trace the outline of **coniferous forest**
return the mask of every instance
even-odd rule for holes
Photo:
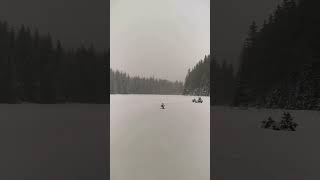
[[[234,70],[233,66],[231,64],[227,64],[224,60],[222,63],[217,62],[213,57],[211,64],[211,79],[212,95],[211,102],[210,100],[211,105],[232,105],[234,96],[235,83]]]
[[[231,105],[233,100],[234,94],[235,83],[234,76],[234,70],[232,64],[227,64],[224,60],[220,63],[216,61],[214,57],[210,55],[204,57],[204,59],[199,61],[191,70],[189,69],[185,79],[184,90],[184,94],[187,95],[204,96],[208,96],[211,94],[212,98],[211,102],[210,100],[211,105]]]
[[[82,46],[76,49],[65,49],[62,45],[60,41],[54,42],[50,34],[44,35],[40,34],[37,30],[33,31],[23,25],[18,28],[14,28],[4,21],[0,21],[0,81],[1,85],[0,92],[0,103],[20,103],[24,102],[39,103],[63,103],[70,102],[93,103],[107,103],[108,99],[107,76],[107,67],[109,59],[108,53],[96,51],[93,46],[88,47]]]
[[[178,94],[198,96],[210,96],[210,87],[212,87],[213,97],[214,101],[210,102],[216,105],[228,105],[232,104],[234,89],[234,82],[235,84],[233,66],[225,62],[219,63],[214,60],[212,60],[210,55],[204,57],[204,59],[199,61],[193,68],[188,70],[184,83],[178,81],[174,82],[153,78],[130,77],[129,75],[123,72],[118,71],[110,70],[110,93],[113,94]],[[210,67],[212,72],[210,75]]]
[[[127,74],[123,72],[117,71],[119,70],[113,71],[115,70],[110,69],[110,94],[164,94],[175,95],[182,94],[183,88],[183,83],[178,81],[173,82],[166,80],[154,78],[153,77],[149,78],[139,77],[137,76],[131,77]]]
[[[241,56],[241,65],[236,77],[237,81],[234,103],[237,106],[259,106],[277,108],[300,109],[320,109],[320,41],[320,12],[318,9],[320,6],[320,1],[308,0],[295,1],[293,0],[284,0],[268,18],[264,22],[260,28],[254,21],[249,29],[248,37],[244,44]]]
[[[210,94],[210,56],[205,56],[204,59],[199,61],[192,69],[192,70],[189,69],[186,76],[183,94],[188,95],[196,95],[209,96]]]

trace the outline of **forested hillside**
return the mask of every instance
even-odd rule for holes
[[[250,106],[254,105],[278,108],[303,109],[319,109],[320,75],[320,12],[318,9],[320,6],[320,2],[313,0],[302,0],[298,3],[293,0],[284,0],[269,17],[260,28],[253,22],[249,29],[249,33],[244,45],[241,56],[241,65],[237,77],[237,85],[234,104],[238,106]]]
[[[185,79],[184,91],[182,92],[186,95],[198,95],[209,96],[210,94],[210,56],[205,56],[204,59],[199,61],[191,70],[189,69]]]
[[[199,61],[191,70],[189,69],[186,77],[184,89],[184,94],[186,95],[207,96],[211,95],[211,101],[210,101],[212,105],[228,105],[232,104],[233,97],[234,91],[234,72],[232,64],[228,64],[224,61],[221,63],[219,63],[210,55],[204,57],[204,59]]]
[[[113,71],[115,70],[110,69],[110,94],[171,94],[173,95],[182,94],[183,88],[183,83],[178,81],[173,82],[166,80],[154,78],[153,77],[149,78],[139,77],[137,76],[131,77],[127,74],[123,72],[117,71],[119,70]]]
[[[23,102],[46,103],[81,102],[88,103],[106,103],[108,99],[107,88],[107,69],[109,54],[101,52],[96,52],[93,46],[89,47],[82,47],[72,50],[64,49],[60,41],[54,43],[50,34],[44,35],[40,34],[37,30],[31,31],[28,27],[22,26],[18,28],[12,28],[6,21],[0,21],[0,82],[1,86],[0,91],[0,103],[18,103]]]

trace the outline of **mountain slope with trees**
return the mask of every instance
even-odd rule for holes
[[[302,0],[298,3],[293,0],[284,0],[269,17],[260,28],[253,22],[249,29],[249,33],[244,45],[241,56],[241,63],[239,71],[237,75],[237,84],[234,102],[235,106],[252,106],[254,105],[277,108],[304,109],[319,109],[320,75],[320,12],[318,9],[320,2],[312,0]]]
[[[0,91],[0,103],[19,103],[23,102],[42,103],[60,103],[71,102],[94,103],[107,103],[108,99],[107,89],[107,67],[109,59],[109,55],[105,52],[96,52],[93,46],[87,47],[81,46],[80,48],[68,50],[64,49],[60,41],[54,43],[50,34],[42,35],[36,30],[32,32],[28,27],[22,26],[18,28],[14,28],[4,21],[0,21],[0,82],[1,86]]]
[[[188,95],[196,95],[209,96],[210,94],[210,56],[205,56],[204,59],[199,61],[191,70],[189,69],[185,79],[184,89],[183,94]]]

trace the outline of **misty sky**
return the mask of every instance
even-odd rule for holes
[[[122,70],[132,75],[138,75],[146,77],[154,77],[172,80],[184,80],[188,69],[191,68],[206,55],[210,53],[210,0],[115,0],[111,0],[110,36],[111,56],[110,68]]]
[[[263,22],[263,20],[267,18],[271,12],[275,9],[277,5],[282,0],[214,0],[212,6],[213,20],[212,18],[213,26],[213,48],[214,56],[220,60],[224,59],[233,64],[237,65],[238,63],[241,48],[244,40],[247,36],[248,28],[254,19],[260,26]]]
[[[68,47],[79,47],[81,42],[86,44],[93,43],[97,49],[107,49],[109,45],[108,41],[109,33],[109,1],[105,0],[0,0],[0,20],[7,20],[10,25],[19,25],[24,24],[33,27],[37,27],[42,35],[50,32],[55,39],[59,39]]]

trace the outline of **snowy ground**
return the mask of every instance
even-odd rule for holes
[[[204,104],[191,104],[192,97],[174,96],[147,96],[142,98],[138,96],[122,96],[116,95],[111,97],[111,170],[112,180],[164,180],[209,180],[209,99],[204,98]],[[20,105],[0,105],[0,179],[16,180],[25,179],[39,180],[48,179],[68,180],[72,179],[81,180],[93,179],[98,180],[106,179],[107,173],[107,133],[108,105],[82,105],[78,104],[58,105],[44,105],[22,104]],[[317,139],[320,135],[320,112],[314,111],[290,111],[299,125],[296,132],[274,131],[260,128],[260,121],[270,116],[278,120],[282,115],[282,110],[251,109],[247,110],[223,107],[211,107],[211,128],[213,147],[212,162],[214,170],[213,175],[214,180],[315,180],[320,179],[319,165],[320,161],[320,144]],[[166,103],[167,110],[159,110],[161,101]]]
[[[82,104],[54,105],[21,104],[19,105],[0,105],[0,179],[7,180],[47,180],[51,179],[64,180],[102,180],[107,179],[107,154],[108,150],[107,145],[107,133],[108,105],[88,105]]]
[[[260,128],[260,121],[270,116],[276,119],[280,119],[283,111],[279,110],[254,109],[244,110],[222,107],[211,107],[212,131],[213,138],[212,140],[214,147],[212,156],[214,171],[214,179],[217,180],[302,180],[316,180],[320,179],[320,173],[319,169],[320,159],[320,143],[318,139],[320,136],[320,112],[312,111],[289,111],[294,117],[294,119],[299,125],[296,132],[292,132],[276,131]]]
[[[209,167],[210,159],[210,102],[209,98],[203,98],[204,103],[200,104],[195,104],[191,102],[193,97],[179,96],[141,95],[111,95],[111,102],[110,112],[111,122],[111,180],[210,180],[210,171]],[[165,110],[160,109],[160,104],[163,102],[167,105]]]

